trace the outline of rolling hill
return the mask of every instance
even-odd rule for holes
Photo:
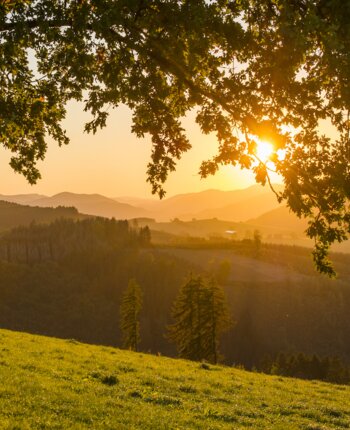
[[[247,223],[266,230],[271,228],[274,232],[280,230],[281,232],[292,231],[299,233],[301,233],[305,231],[308,225],[307,220],[298,218],[295,214],[293,214],[286,206],[282,206],[275,209],[268,211],[265,213],[254,219],[249,219]]]
[[[263,233],[263,240],[272,243],[283,243],[293,245],[310,247],[314,247],[314,242],[306,236],[305,232],[308,226],[308,222],[307,219],[300,219],[286,207],[283,206],[267,212],[254,219],[247,220],[247,224]],[[339,243],[335,242],[331,247],[332,251],[337,252],[350,253],[350,240]]]
[[[207,237],[220,236],[227,237],[226,230],[235,230],[235,237],[240,239],[252,236],[253,230],[259,230],[265,242],[313,247],[312,241],[306,237],[304,232],[307,227],[307,221],[298,218],[285,207],[279,205],[274,195],[269,188],[255,185],[246,189],[229,191],[211,190],[195,193],[177,195],[161,201],[127,197],[120,197],[120,201],[97,194],[88,194],[62,193],[49,197],[33,194],[13,196],[2,196],[3,200],[13,201],[32,206],[47,207],[68,206],[77,208],[80,213],[119,219],[143,219],[139,225],[149,225],[154,232],[153,236],[162,243],[173,239],[169,235]],[[339,243],[334,244],[332,250],[339,252],[350,252],[350,242]],[[276,189],[280,190],[282,186],[275,185]]]
[[[118,202],[114,200],[99,194],[79,194],[65,192],[49,197],[45,197],[31,201],[31,205],[43,207],[72,206],[76,207],[79,212],[86,214],[106,217],[110,218],[113,217],[117,219],[130,219],[132,218],[148,216],[148,212],[144,209],[138,208],[128,204]]]
[[[151,216],[159,221],[167,221],[174,218],[179,218],[186,221],[196,218],[200,219],[215,218],[236,222],[245,221],[250,218],[259,216],[267,211],[278,207],[278,203],[275,196],[268,187],[263,187],[259,185],[255,185],[244,189],[239,189],[230,191],[214,190],[208,190],[200,192],[181,194],[162,200],[151,200],[123,197],[115,199],[134,205],[141,206],[149,211]],[[280,190],[282,186],[276,185],[276,189]]]
[[[0,340],[2,345],[0,367],[0,426],[5,429],[116,429],[120,430],[139,429],[180,429],[212,429],[297,430],[332,430],[350,428],[350,387],[253,373],[233,368],[209,365],[119,350],[114,348],[85,345],[72,340],[63,340],[0,330]]]
[[[230,191],[210,190],[193,193],[180,194],[163,200],[126,197],[121,197],[114,199],[98,194],[79,194],[67,192],[63,192],[50,197],[36,194],[0,196],[4,200],[26,205],[45,207],[70,206],[76,207],[79,212],[91,215],[110,217],[114,217],[118,219],[128,219],[144,217],[154,218],[158,221],[169,221],[176,218],[187,221],[194,219],[203,219],[216,218],[229,221],[240,222],[260,216],[265,212],[277,208],[278,204],[275,196],[269,188],[255,185],[248,188]],[[276,185],[277,190],[282,188]]]
[[[0,200],[5,201],[21,204],[29,204],[34,201],[42,198],[47,197],[46,196],[38,194],[28,194],[8,195],[4,195],[0,194]]]
[[[212,209],[206,209],[196,214],[196,218],[200,219],[217,218],[223,220],[231,220],[237,222],[245,222],[247,219],[259,216],[268,211],[278,208],[279,204],[274,194],[269,190],[265,190],[267,192],[235,202],[223,207]]]
[[[68,218],[76,220],[85,218],[87,217],[79,213],[75,208],[71,207],[44,208],[28,206],[29,205],[22,205],[5,201],[0,201],[0,233],[18,226],[25,226],[31,224],[32,222],[39,223],[49,223],[60,218]]]

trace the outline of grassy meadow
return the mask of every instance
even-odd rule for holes
[[[120,350],[109,347],[82,344],[72,340],[62,340],[3,330],[0,331],[0,429],[200,429],[239,429],[322,430],[350,428],[350,387],[263,375],[228,367],[216,366]]]

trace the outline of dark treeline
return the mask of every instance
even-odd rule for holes
[[[350,384],[350,366],[345,363],[338,357],[323,357],[321,358],[316,355],[306,355],[302,353],[296,354],[288,354],[281,352],[274,358],[269,357],[267,356],[263,358],[258,368],[261,372],[284,376],[295,377],[305,379],[316,379],[339,384]]]
[[[90,249],[108,249],[149,245],[150,241],[150,233],[148,227],[137,229],[130,228],[127,221],[116,221],[115,219],[93,218],[77,221],[65,218],[61,218],[48,225],[32,223],[29,227],[18,227],[2,235],[0,242],[0,259],[9,262],[18,262],[31,263],[49,260],[61,260],[64,256],[73,252],[86,251]]]
[[[344,282],[329,283],[318,278],[302,277],[281,282],[268,282],[263,279],[257,279],[246,282],[229,282],[230,263],[219,259],[204,271],[199,266],[173,254],[171,249],[158,250],[149,246],[149,230],[132,228],[125,222],[88,219],[77,222],[60,220],[49,226],[32,225],[28,228],[16,229],[3,238],[4,243],[21,244],[21,258],[0,261],[0,327],[66,338],[74,338],[80,341],[91,343],[122,346],[123,338],[119,326],[122,297],[131,278],[135,279],[142,289],[142,308],[140,312],[140,337],[139,350],[168,355],[176,355],[175,345],[167,338],[167,327],[174,323],[171,314],[171,310],[181,287],[191,271],[204,276],[214,275],[224,288],[233,325],[223,336],[220,349],[226,364],[241,364],[248,368],[259,367],[262,358],[268,354],[273,357],[281,351],[302,352],[309,355],[316,354],[321,357],[338,356],[346,362],[350,362],[350,320],[348,316],[350,307],[350,286]],[[25,243],[26,239],[34,251],[39,242],[47,248],[48,239],[52,241],[53,257],[42,252],[40,260],[34,258],[26,263]]]

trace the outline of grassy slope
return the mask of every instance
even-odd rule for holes
[[[219,366],[210,366],[206,370],[196,363],[117,350],[112,348],[87,345],[67,340],[62,340],[0,330],[0,429],[7,429],[173,429],[297,429],[320,430],[350,428],[350,387],[267,376]]]

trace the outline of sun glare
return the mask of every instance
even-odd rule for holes
[[[266,162],[274,152],[274,148],[272,144],[266,141],[259,140],[255,143],[257,143],[256,152],[257,157],[263,162]]]

